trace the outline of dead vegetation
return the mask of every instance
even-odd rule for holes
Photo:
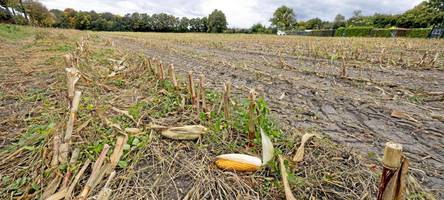
[[[54,199],[88,198],[109,199],[279,199],[285,198],[284,187],[285,181],[296,199],[372,199],[376,196],[381,167],[374,161],[362,158],[351,150],[333,143],[317,130],[305,129],[283,132],[271,118],[269,108],[260,92],[257,99],[254,92],[233,96],[235,83],[228,82],[223,85],[224,93],[219,93],[208,89],[202,75],[197,82],[192,74],[176,73],[171,66],[167,76],[162,66],[167,64],[161,57],[155,58],[122,50],[113,41],[92,33],[52,30],[42,30],[47,32],[44,38],[39,38],[37,42],[29,38],[20,42],[5,40],[4,44],[10,51],[2,51],[0,71],[2,75],[0,101],[1,130],[0,172],[1,180],[0,199],[38,199],[44,196]],[[213,163],[218,154],[239,153],[256,156],[262,154],[260,129],[264,130],[275,147],[275,156],[267,165],[254,172],[240,173],[218,169]],[[408,194],[410,199],[430,199],[427,193],[411,177]],[[305,141],[301,142],[305,133],[317,135],[311,139],[306,136]],[[66,65],[62,55],[71,53],[69,60]],[[65,71],[65,67],[75,67],[78,71],[73,69]],[[61,44],[69,46],[60,49]],[[255,118],[253,126],[251,118]],[[200,125],[191,127],[185,125]]]

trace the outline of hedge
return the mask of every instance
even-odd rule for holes
[[[370,32],[371,32],[373,28],[371,27],[350,27],[345,29],[345,36],[350,37],[366,37],[370,36]]]
[[[414,38],[427,38],[432,30],[431,28],[420,28],[416,29],[412,29],[407,32],[407,37]]]
[[[319,30],[313,30],[309,35],[313,36],[326,37],[330,37],[334,36],[334,32],[335,33],[333,29],[323,29]]]
[[[395,30],[391,29],[373,29],[372,28],[370,36],[371,35],[373,37],[392,37],[392,32],[396,32]]]
[[[392,33],[395,34],[395,37],[401,37],[422,38],[427,38],[433,29],[429,28],[406,29],[396,29],[398,28],[390,29],[378,29],[370,27],[352,27],[344,28],[346,27],[341,27],[337,29],[334,35],[336,37],[344,37],[342,36],[349,37],[392,37]]]
[[[337,29],[336,28],[335,37],[340,37],[344,36],[344,33],[346,28],[345,27],[341,27]]]

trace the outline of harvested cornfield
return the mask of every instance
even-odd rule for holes
[[[407,199],[431,199],[442,196],[443,174],[438,169],[442,168],[443,120],[443,69],[442,48],[432,48],[444,43],[439,40],[313,38],[206,34],[101,33],[22,27],[18,27],[13,34],[1,34],[0,91],[0,153],[1,199],[72,199],[102,199],[109,195],[109,199],[283,199],[287,197],[284,191],[285,179],[295,199],[375,199],[382,170],[380,162],[385,142],[392,140],[404,146],[405,154],[411,163],[407,192]],[[247,172],[219,169],[214,162],[220,155],[236,153],[253,156],[263,162],[265,138],[269,138],[274,148],[271,160]],[[303,135],[307,135],[302,158],[299,151]]]

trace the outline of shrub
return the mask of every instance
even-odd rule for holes
[[[419,28],[415,29],[412,29],[407,32],[407,37],[416,38],[427,38],[432,30],[431,28]]]
[[[345,29],[345,36],[350,37],[366,37],[370,36],[370,34],[373,28],[371,27],[349,27]]]
[[[341,27],[337,29],[336,28],[335,37],[341,37],[345,35],[343,35],[345,31],[345,27]]]
[[[396,31],[393,29],[372,29],[371,32],[371,36],[374,37],[392,37],[392,31]]]
[[[330,29],[322,29],[320,30],[314,30],[308,35],[313,36],[326,37],[330,37],[334,36],[334,30]]]

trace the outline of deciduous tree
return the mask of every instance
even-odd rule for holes
[[[281,6],[274,12],[273,16],[270,20],[273,26],[277,27],[279,29],[285,30],[289,30],[293,28],[296,24],[296,20],[294,10],[286,6]]]
[[[220,33],[227,29],[227,22],[225,14],[221,11],[216,9],[209,15],[208,20],[208,32],[216,33]]]

